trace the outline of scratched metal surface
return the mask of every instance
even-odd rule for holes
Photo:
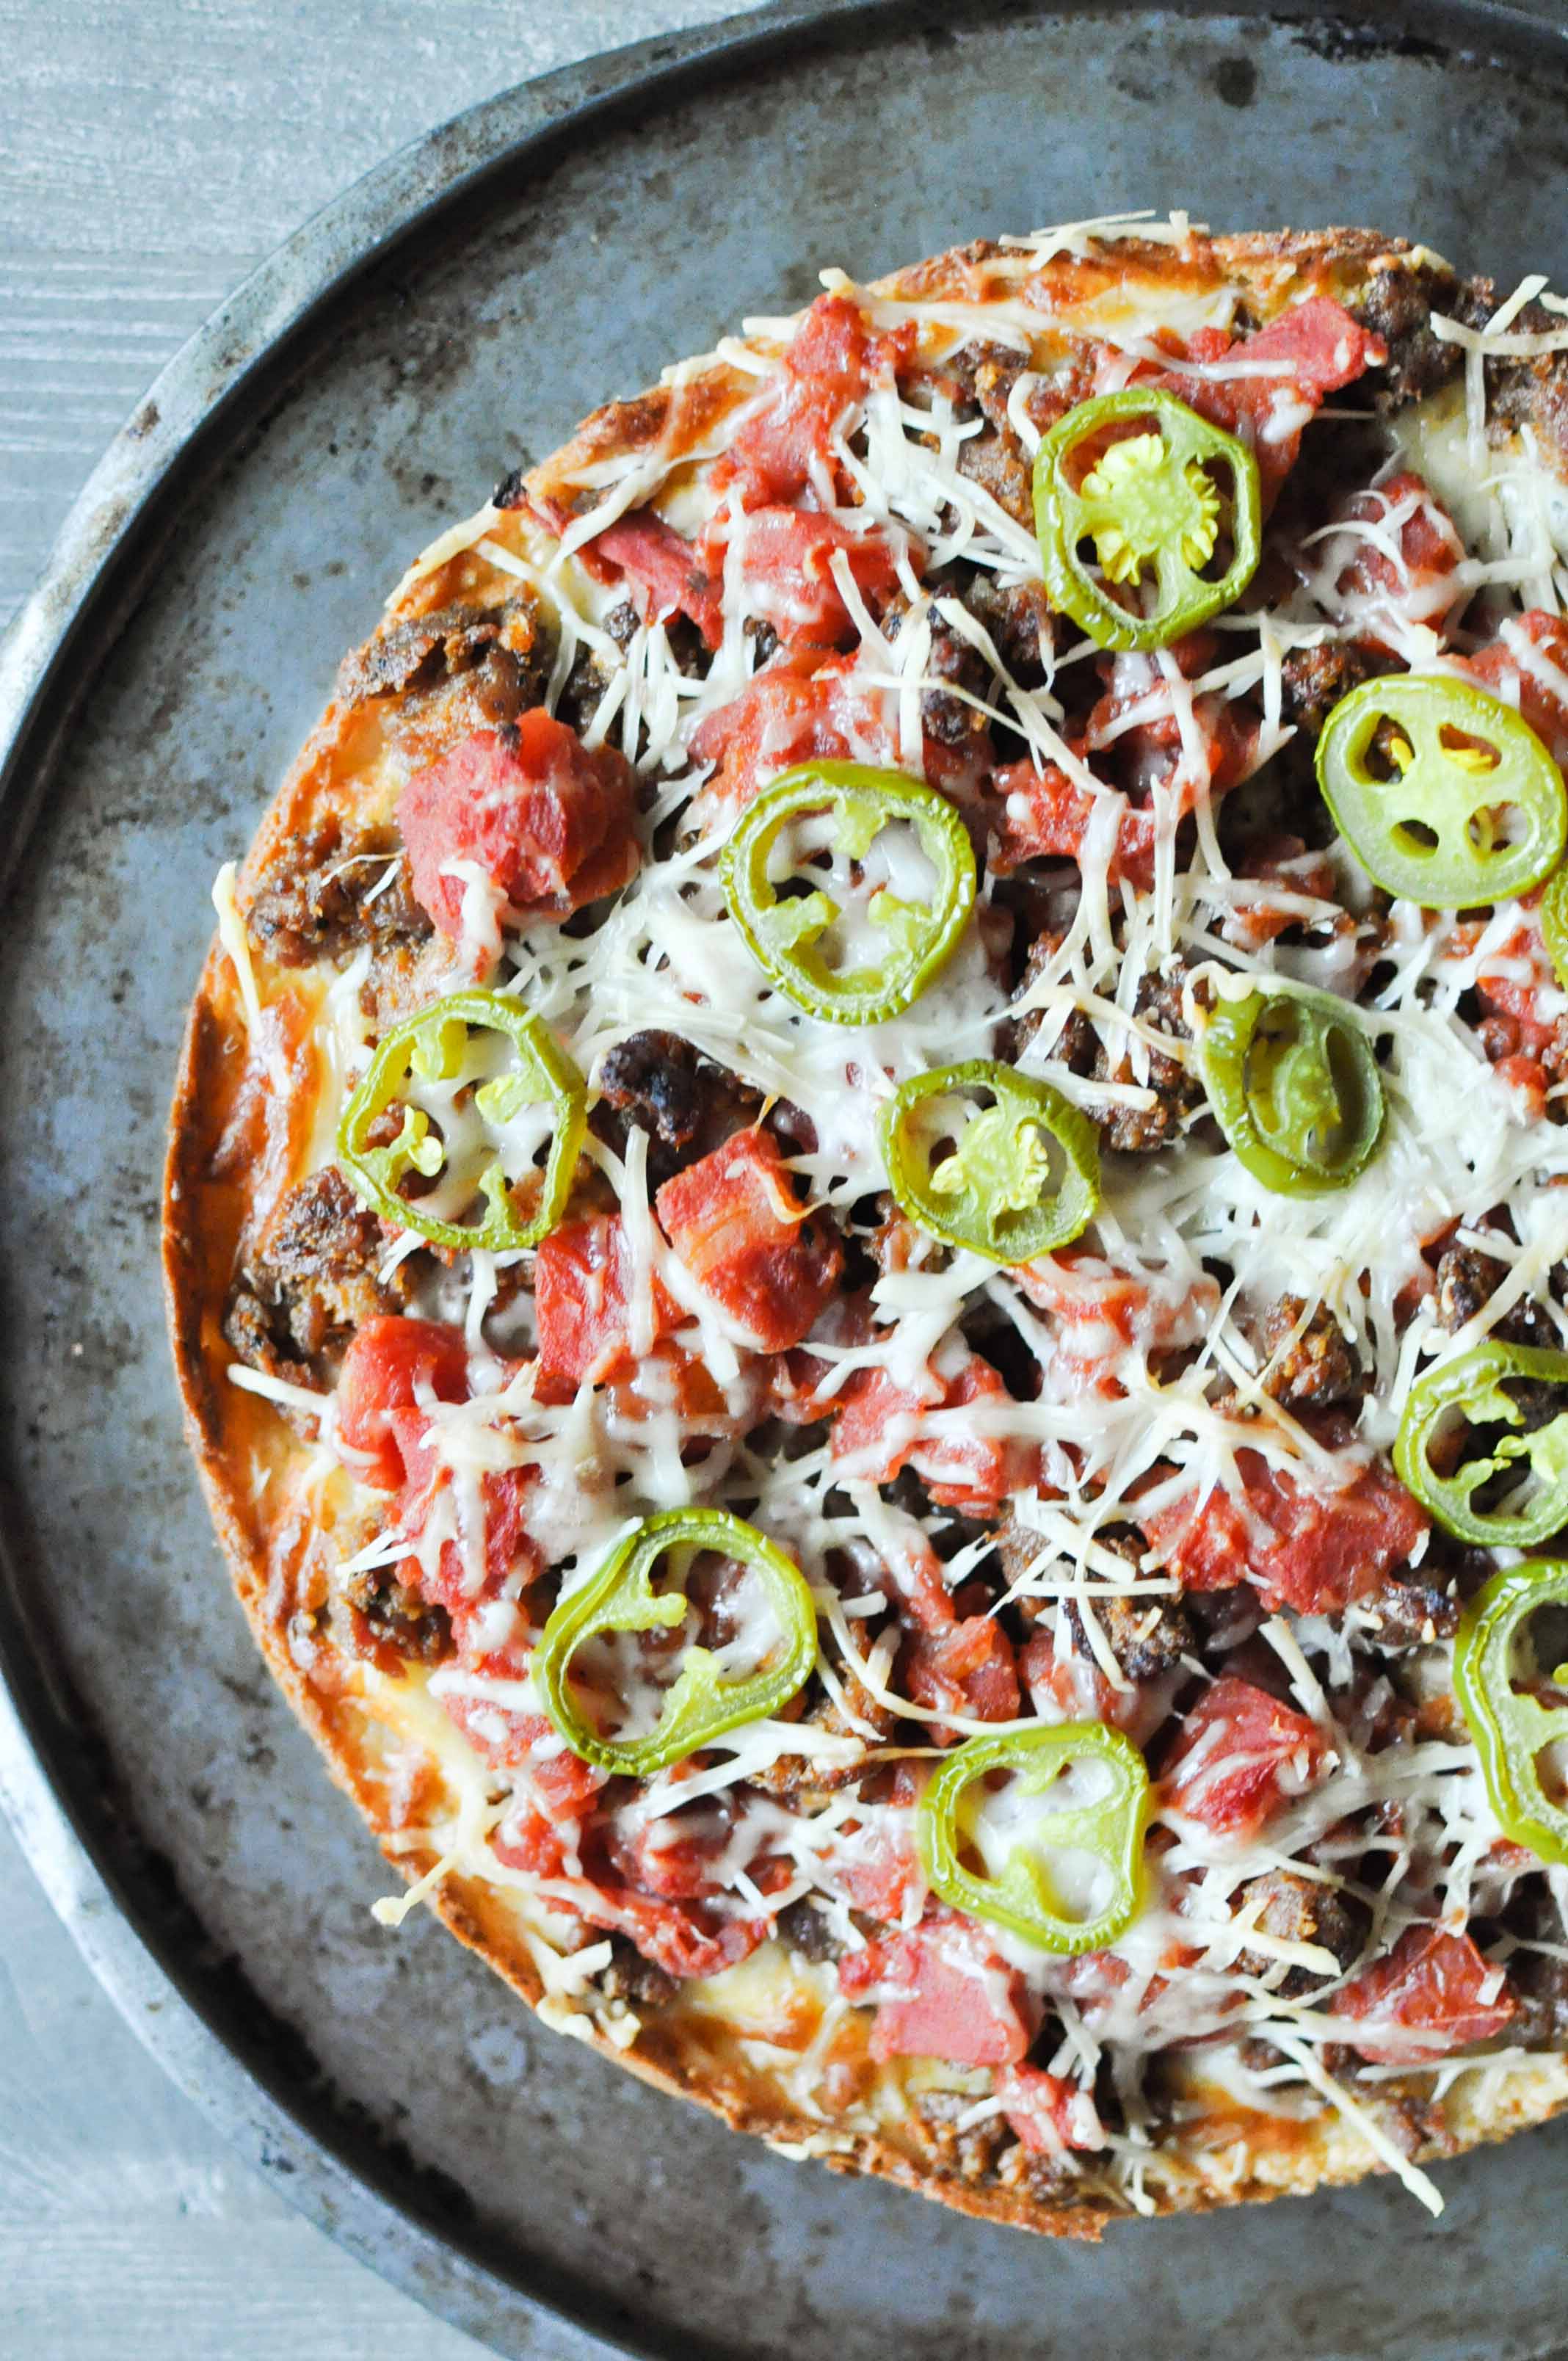
[[[168,2064],[268,2173],[376,2266],[503,2352],[574,2359],[604,2348],[539,2308],[543,2294],[633,2349],[843,2360],[1143,2353],[1153,2318],[1168,2360],[1294,2351],[1315,2361],[1542,2361],[1559,2328],[1566,2128],[1443,2170],[1449,2212],[1435,2229],[1387,2184],[1214,2220],[1118,2229],[1101,2253],[1055,2249],[758,2152],[524,2018],[501,1988],[428,1924],[390,1941],[367,1916],[379,1862],[255,1663],[186,1470],[164,1358],[154,1275],[155,1189],[170,1067],[216,862],[238,850],[350,644],[413,546],[608,392],[628,390],[744,312],[801,302],[828,258],[864,274],[981,229],[1173,200],[1223,226],[1350,217],[1411,228],[1468,266],[1568,269],[1553,181],[1568,146],[1568,64],[1482,11],[1423,11],[1419,36],[1292,28],[1263,17],[1136,10],[1068,16],[956,0],[942,9],[829,10],[818,38],[799,19],[765,52],[678,77],[683,48],[495,103],[310,230],[144,409],[65,541],[65,562],[0,661],[0,721],[16,727],[30,677],[46,683],[6,787],[12,829],[36,811],[0,947],[0,1103],[14,1111],[0,1146],[7,1353],[0,1377],[5,1559],[0,1642],[47,1781],[31,1769],[16,1727],[0,1733],[0,1770],[23,1840],[90,1960]],[[460,182],[457,204],[350,279],[353,256]],[[609,110],[530,147],[542,119],[620,87]],[[163,480],[153,522],[115,538],[151,478]],[[328,307],[296,325],[301,304],[336,280]]]

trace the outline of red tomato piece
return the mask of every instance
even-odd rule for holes
[[[345,1354],[336,1389],[335,1433],[343,1444],[366,1459],[353,1463],[362,1480],[382,1490],[396,1490],[406,1479],[405,1459],[390,1413],[413,1409],[422,1395],[453,1402],[468,1398],[468,1356],[462,1331],[444,1323],[392,1315],[372,1317],[355,1334]]]
[[[772,777],[797,763],[811,760],[844,760],[857,750],[851,741],[853,696],[846,681],[844,662],[834,657],[821,663],[811,651],[784,652],[758,672],[734,700],[705,718],[691,734],[692,758],[717,765],[701,792],[702,809],[710,816],[739,813]]]
[[[999,2066],[1023,2059],[1039,2021],[1040,2008],[1019,1974],[1000,1959],[975,1927],[949,1916],[927,1919],[920,1927],[847,1955],[839,1963],[839,1986],[855,1999],[880,1988],[881,1995],[871,2039],[872,2055],[880,2061],[904,2055],[933,2057],[961,2066]]]
[[[633,510],[583,546],[578,554],[595,572],[625,577],[641,618],[651,624],[684,613],[697,628],[707,648],[718,649],[723,637],[722,583],[709,569],[707,555],[651,509]]]
[[[1312,1784],[1331,1748],[1323,1726],[1289,1708],[1261,1688],[1233,1675],[1222,1675],[1186,1717],[1160,1783],[1167,1802],[1221,1836],[1253,1839],[1275,1811]]]
[[[1067,2147],[1090,2152],[1104,2148],[1107,2138],[1091,2092],[1073,2081],[1020,2063],[995,2076],[992,2094],[1003,2102],[1008,2123],[1024,2147],[1033,2152],[1057,2153]]]
[[[1504,624],[1500,637],[1466,660],[1466,668],[1489,692],[1516,706],[1561,766],[1568,763],[1568,620],[1538,609]]]
[[[894,553],[876,532],[858,533],[834,517],[786,507],[768,507],[727,521],[722,511],[702,544],[715,572],[722,575],[724,544],[742,569],[751,610],[773,625],[786,649],[838,647],[855,637],[855,629],[833,570],[834,554],[843,551],[851,578],[861,595],[876,610],[899,586]]]
[[[544,1561],[528,1529],[528,1510],[539,1479],[538,1468],[531,1466],[484,1473],[479,1481],[482,1508],[481,1577],[477,1588],[470,1587],[466,1551],[455,1538],[443,1541],[435,1571],[427,1575],[417,1554],[400,1561],[397,1577],[405,1588],[448,1611],[460,1653],[465,1652],[468,1627],[479,1608],[498,1596],[521,1561],[527,1580],[535,1578]],[[422,1536],[436,1500],[450,1486],[450,1471],[438,1464],[428,1441],[429,1420],[415,1409],[389,1413],[408,1471],[396,1510],[396,1530],[411,1542]],[[455,1494],[461,1521],[461,1494]]]
[[[741,505],[748,508],[794,501],[816,486],[817,472],[837,479],[829,439],[847,409],[862,400],[875,372],[911,357],[915,335],[911,326],[873,340],[860,309],[845,296],[823,295],[810,306],[784,357],[782,377],[773,398],[736,433],[729,451],[712,470],[716,489],[733,486]]]
[[[1431,1523],[1426,1513],[1381,1461],[1371,1461],[1337,1490],[1321,1494],[1245,1447],[1235,1455],[1245,1495],[1245,1509],[1218,1487],[1199,1501],[1190,1497],[1140,1517],[1141,1528],[1164,1564],[1190,1589],[1219,1589],[1249,1579],[1268,1606],[1287,1605],[1302,1613],[1336,1613],[1376,1587],[1386,1574],[1408,1559]]]
[[[655,1201],[659,1219],[674,1252],[706,1291],[749,1330],[763,1351],[782,1351],[801,1343],[829,1300],[842,1265],[842,1251],[829,1225],[806,1220],[792,1176],[772,1135],[754,1126],[739,1134],[660,1187]]]
[[[872,1826],[861,1826],[839,1835],[827,1864],[833,1884],[860,1910],[883,1923],[896,1923],[904,1917],[912,1895],[924,1889],[924,1877],[914,1845],[910,1820],[882,1813]]]
[[[1027,1477],[1029,1453],[1012,1437],[976,1431],[927,1432],[932,1416],[978,1403],[1001,1402],[1011,1399],[998,1372],[978,1354],[967,1353],[956,1369],[939,1376],[933,1368],[933,1391],[929,1400],[900,1388],[883,1369],[858,1371],[842,1390],[832,1428],[832,1456],[855,1463],[848,1471],[861,1480],[886,1485],[907,1466],[922,1478],[934,1503],[963,1509],[993,1509]]]
[[[1420,476],[1402,469],[1380,484],[1354,495],[1343,512],[1343,525],[1371,527],[1372,533],[1338,532],[1306,554],[1317,559],[1320,575],[1343,555],[1327,605],[1335,620],[1354,625],[1361,640],[1391,654],[1400,653],[1397,633],[1390,634],[1395,616],[1441,631],[1456,600],[1453,573],[1465,552],[1454,524]]]
[[[1489,2040],[1505,2028],[1516,2013],[1516,2002],[1507,1993],[1505,1970],[1487,1961],[1471,1938],[1433,1925],[1413,1925],[1401,1935],[1388,1956],[1365,1970],[1330,2003],[1334,2013],[1361,2022],[1363,2029],[1350,2039],[1360,2056],[1371,2062],[1394,2064],[1417,2061]]]
[[[942,1633],[915,1632],[905,1641],[899,1658],[899,1682],[906,1694],[930,1710],[945,1710],[984,1722],[1014,1719],[1020,1710],[1020,1689],[1013,1645],[998,1623],[973,1602],[976,1610],[964,1615],[962,1593],[958,1603],[960,1616]],[[942,1725],[936,1725],[934,1733],[942,1743]]]
[[[477,730],[410,780],[400,798],[397,819],[408,849],[414,895],[443,931],[455,939],[462,933],[463,879],[444,873],[454,861],[474,862],[514,909],[562,917],[629,882],[641,854],[632,825],[635,781],[625,757],[612,747],[585,748],[575,732],[540,708],[526,712],[500,730]]]
[[[1169,388],[1202,417],[1245,440],[1256,453],[1266,510],[1298,456],[1302,430],[1327,394],[1356,380],[1367,368],[1386,360],[1387,347],[1331,297],[1316,296],[1286,311],[1256,334],[1233,344],[1218,330],[1201,330],[1191,340],[1188,358],[1209,365],[1233,358],[1277,364],[1277,370],[1235,378],[1199,377],[1179,366],[1148,381]]]
[[[562,1224],[543,1240],[537,1251],[534,1283],[541,1384],[546,1388],[540,1399],[554,1399],[557,1379],[573,1390],[586,1379],[606,1383],[626,1374],[637,1365],[630,1346],[629,1305],[632,1279],[630,1249],[620,1216],[595,1213]],[[681,1323],[682,1311],[654,1274],[651,1285],[653,1339],[663,1335]]]

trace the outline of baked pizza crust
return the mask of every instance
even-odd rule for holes
[[[322,1086],[312,1038],[322,980],[255,962],[265,983],[261,1025],[250,1024],[231,954],[215,937],[195,990],[175,1085],[164,1189],[163,1267],[168,1318],[189,1436],[239,1600],[271,1672],[400,1877],[411,1885],[438,1867],[429,1844],[409,1845],[393,1787],[407,1788],[406,1746],[397,1783],[389,1777],[384,1719],[367,1703],[357,1668],[316,1644],[312,1620],[332,1541],[331,1510],[310,1477],[311,1452],[265,1400],[231,1384],[223,1312],[236,1268],[303,1167]],[[658,2089],[700,2103],[731,2127],[844,2172],[874,2173],[970,2214],[1057,2235],[1094,2238],[1126,2207],[1086,2180],[1071,2204],[964,2177],[888,2134],[840,2133],[790,2101],[781,2074],[759,2070],[714,2004],[694,2008],[684,1986],[668,2004],[605,2012],[553,1997],[505,1891],[454,1871],[422,1896],[449,1929],[542,2015]],[[1378,322],[1418,317],[1453,286],[1452,273],[1426,251],[1368,231],[1333,230],[1190,240],[1185,250],[1126,236],[1085,261],[1065,254],[1021,272],[1019,252],[981,240],[894,273],[863,292],[882,302],[964,306],[982,333],[987,313],[1025,301],[1047,330],[1052,311],[1124,303],[1140,286],[1163,298],[1233,286],[1255,326],[1310,292],[1332,295]],[[1266,2115],[1214,2092],[1179,2165],[1151,2150],[1145,2210],[1160,2215],[1310,2191],[1385,2169],[1362,2131],[1325,2102]],[[587,478],[655,453],[665,472],[708,447],[756,381],[720,359],[673,370],[660,387],[599,410],[521,487],[543,511],[569,520],[600,499]],[[339,815],[359,829],[390,821],[399,780],[362,706],[333,702],[264,817],[236,883],[240,909],[277,850]],[[1428,2076],[1383,2084],[1376,2112],[1386,2136],[1414,2163],[1452,2155],[1549,2119],[1568,2105],[1568,2059],[1545,2055],[1511,2070],[1465,2070],[1438,2116],[1421,2105]],[[487,535],[504,543],[513,511],[492,504],[433,546],[396,590],[367,655],[404,624],[457,603],[498,610],[517,586],[477,545]],[[1562,467],[1561,387],[1555,372],[1536,369],[1533,423]],[[427,1750],[413,1774],[441,1787],[444,1765]],[[422,998],[411,973],[408,1006]],[[709,1987],[722,2007],[723,1976]]]

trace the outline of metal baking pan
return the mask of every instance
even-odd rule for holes
[[[1353,26],[1242,9],[791,4],[597,60],[490,101],[394,160],[299,233],[173,363],[101,465],[0,658],[1,836],[13,874],[0,954],[0,1247],[5,1252],[0,1784],[31,1860],[98,1974],[140,2035],[252,2161],[362,2257],[502,2353],[577,2360],[611,2350],[811,2361],[1011,2361],[1077,2354],[1228,2361],[1543,2361],[1560,2334],[1568,2125],[1440,2170],[1449,2212],[1436,2228],[1390,2183],[1225,2216],[1113,2229],[1101,2251],[1054,2246],[773,2157],[541,2027],[433,1924],[389,1938],[367,1915],[386,1872],[261,1670],[228,1591],[181,1442],[157,1298],[157,1184],[173,1059],[219,861],[238,852],[349,647],[420,543],[610,393],[630,391],[740,316],[806,301],[824,261],[866,275],[981,232],[1172,202],[1223,227],[1361,221],[1420,235],[1467,267],[1568,273],[1560,180],[1568,148],[1568,42],[1552,20],[1482,5],[1363,8]]]

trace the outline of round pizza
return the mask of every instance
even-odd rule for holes
[[[890,2176],[968,2211],[1058,2233],[1392,2171],[1436,2211],[1427,2162],[1545,2117],[1568,2101],[1568,308],[1533,277],[1507,297],[1420,247],[1355,230],[1212,238],[1178,214],[981,240],[867,286],[834,271],[798,317],[759,320],[609,408],[417,559],[235,868],[225,868],[175,1097],[164,1237],[172,1335],[194,1446],[239,1595],[269,1663],[408,1885],[379,1918],[424,1902],[556,2026],[794,2155]]]

